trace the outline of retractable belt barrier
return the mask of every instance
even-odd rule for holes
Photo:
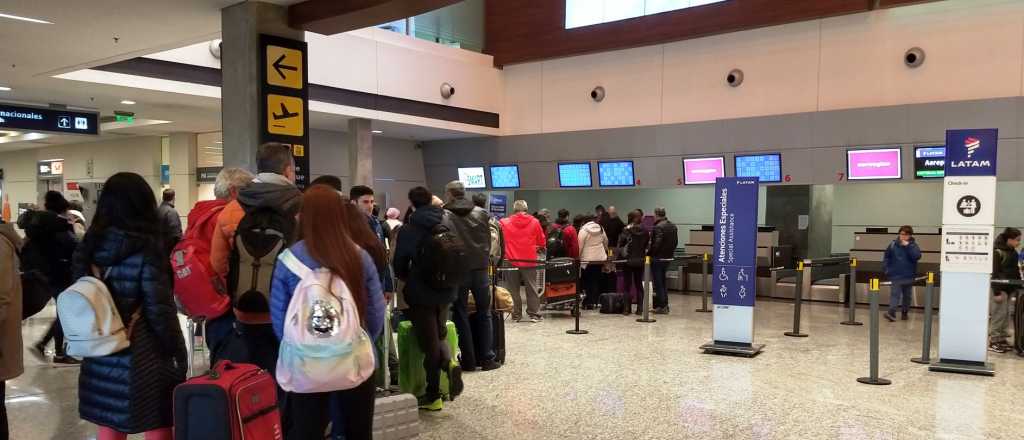
[[[911,359],[911,362],[922,364],[931,364],[930,356],[932,331],[934,290],[935,286],[935,272],[929,272],[926,277],[926,291],[924,301],[924,321],[922,343],[922,353],[921,357]]]
[[[793,330],[789,332],[785,332],[784,335],[792,337],[808,337],[809,335],[801,332],[800,330],[803,289],[803,284],[805,268],[804,261],[799,261],[796,271],[796,278],[794,300]]]
[[[864,324],[856,320],[857,270],[858,260],[854,258],[850,260],[850,267],[849,274],[845,280],[841,274],[841,284],[847,288],[847,297],[848,317],[846,321],[839,323],[843,325],[860,326]]]
[[[869,377],[859,377],[856,382],[872,385],[890,385],[892,381],[879,377],[879,310],[879,279],[873,278],[870,282],[869,288],[870,304],[870,316],[869,325],[870,329],[869,342]]]
[[[702,299],[702,308],[694,310],[697,312],[706,313],[713,312],[708,307],[708,300],[709,296],[708,285],[708,278],[709,266],[711,255],[705,252],[702,257],[701,295]]]

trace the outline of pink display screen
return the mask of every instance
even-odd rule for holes
[[[847,180],[873,180],[902,179],[901,149],[897,148],[890,149],[854,150],[847,151]]]
[[[717,178],[721,177],[725,177],[724,161],[723,157],[683,159],[684,176],[684,184],[690,185],[693,184],[714,184]]]

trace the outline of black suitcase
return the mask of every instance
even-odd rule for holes
[[[497,271],[493,270],[491,287],[492,293],[491,303],[492,313],[492,328],[493,334],[492,343],[495,354],[495,361],[504,365],[506,359],[505,328],[504,312],[497,310],[496,291],[498,284]]]
[[[624,309],[624,294],[611,292],[602,294],[600,298],[600,308],[599,312],[602,314],[621,314]]]
[[[579,270],[578,266],[574,260],[570,258],[556,258],[547,261],[546,268],[545,282],[549,284],[561,284],[575,282],[579,279]]]

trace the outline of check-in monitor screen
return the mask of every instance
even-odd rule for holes
[[[710,158],[705,158],[683,159],[683,164],[684,172],[683,174],[684,184],[688,185],[699,184],[714,184],[719,177],[725,177],[724,157],[712,157]]]
[[[491,176],[491,186],[496,189],[519,188],[520,186],[519,170],[518,165],[502,165],[498,166],[490,166]]]
[[[486,188],[485,174],[483,167],[467,167],[465,168],[458,168],[459,181],[462,182],[466,189],[475,189]]]
[[[945,164],[946,150],[945,146],[924,146],[915,148],[915,179],[920,179],[943,178],[945,174]]]
[[[613,161],[609,162],[598,162],[599,181],[599,185],[603,187],[629,187],[635,185],[634,165],[633,161]]]
[[[782,181],[781,154],[763,154],[761,155],[753,155],[735,156],[736,177],[758,177],[761,183],[774,183]]]
[[[901,148],[890,148],[888,149],[853,150],[847,151],[847,180],[877,180],[902,179]]]
[[[581,163],[558,163],[558,170],[559,185],[562,187],[592,187],[591,164],[588,162]]]

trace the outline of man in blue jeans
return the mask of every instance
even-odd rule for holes
[[[468,271],[467,279],[462,282],[453,309],[453,319],[457,329],[462,357],[461,362],[462,370],[466,372],[475,371],[478,367],[485,371],[499,368],[500,364],[496,363],[493,345],[493,332],[491,318],[491,292],[488,272],[491,240],[490,229],[490,214],[466,198],[464,184],[458,181],[454,181],[446,185],[447,204],[443,207],[451,213],[451,221],[455,228],[454,233],[464,242],[466,249],[466,259],[465,266]],[[472,292],[477,310],[471,322],[468,310],[468,294]]]
[[[887,277],[891,283],[891,291],[889,307],[884,317],[892,323],[896,320],[895,313],[898,307],[901,308],[901,320],[907,320],[909,308],[912,301],[913,285],[917,272],[917,264],[922,255],[920,250],[913,236],[914,232],[911,226],[906,225],[899,228],[899,238],[892,242],[886,250],[883,261],[883,266]]]
[[[672,262],[666,260],[673,259],[678,242],[678,229],[673,223],[669,221],[664,207],[659,207],[654,210],[655,222],[649,254],[652,259],[651,268],[653,285],[655,296],[653,302],[654,314],[669,314],[669,309],[667,291],[667,270]]]

